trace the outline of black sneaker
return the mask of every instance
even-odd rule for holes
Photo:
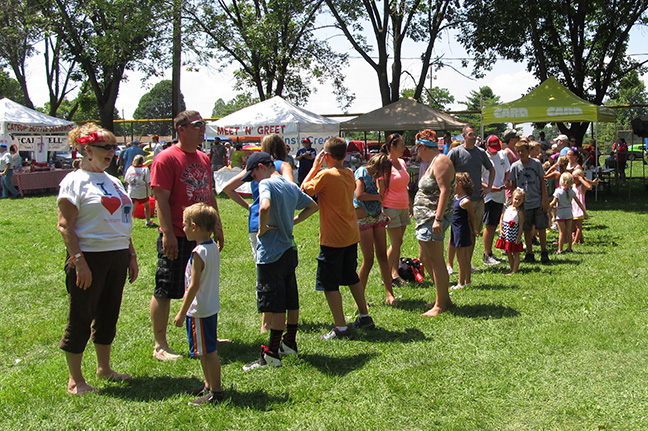
[[[208,388],[204,385],[203,387],[191,390],[184,391],[186,395],[196,396],[200,397],[210,392]]]
[[[222,391],[218,392],[213,391],[209,391],[208,393],[201,397],[187,403],[190,406],[200,406],[204,404],[216,404],[220,402],[224,399],[223,393]]]
[[[526,253],[525,257],[523,261],[523,262],[527,263],[531,263],[535,262],[535,258],[533,253]]]
[[[347,328],[346,330],[342,331],[338,330],[337,328],[333,328],[330,332],[322,336],[321,338],[325,340],[341,339],[345,338],[351,340],[349,339],[353,339],[353,335],[351,333],[350,329]]]
[[[542,251],[541,254],[541,263],[544,264],[549,264],[550,262],[549,258],[548,253],[547,251]]]
[[[351,328],[360,329],[373,329],[375,328],[375,324],[371,316],[367,316],[363,317],[358,316],[354,322],[349,325]]]

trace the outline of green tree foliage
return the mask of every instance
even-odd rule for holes
[[[133,115],[133,119],[170,119],[173,117],[172,112],[172,84],[171,80],[163,80],[158,83],[147,93],[142,96],[136,109]],[[170,136],[172,132],[172,122],[149,122],[144,127],[138,126],[139,129],[143,129],[143,133],[149,135],[155,134],[167,136]],[[186,106],[184,100],[184,96],[180,93],[180,111],[186,110]]]
[[[325,41],[317,40],[313,34],[315,20],[323,0],[198,0],[197,6],[187,2],[183,15],[189,23],[185,32],[195,35],[190,40],[191,48],[200,54],[204,62],[221,64],[221,68],[231,67],[232,62],[238,66],[235,74],[237,90],[253,90],[261,101],[279,95],[297,104],[305,104],[312,92],[313,79],[320,83],[331,81],[334,86],[338,103],[342,109],[348,107],[353,99],[344,86],[344,76],[341,68],[347,61],[347,55],[334,53]]]
[[[573,92],[584,99],[600,105],[610,90],[614,89],[628,72],[641,68],[644,63],[639,63],[626,55],[630,30],[635,25],[648,23],[648,0],[625,0],[611,1],[589,0],[543,0],[528,2],[519,2],[504,0],[465,0],[464,24],[460,28],[460,41],[476,59],[474,66],[475,74],[491,68],[498,56],[526,63],[529,71],[542,82],[552,75]],[[571,123],[570,127],[560,122],[559,127],[563,133],[582,138],[588,127],[589,123]],[[515,25],[522,19],[525,24]]]
[[[620,82],[618,87],[612,94],[605,104],[609,106],[627,106],[616,109],[617,119],[616,124],[599,124],[599,141],[605,151],[609,151],[610,146],[613,141],[617,139],[617,130],[631,130],[631,121],[636,117],[648,114],[648,108],[644,106],[632,106],[635,105],[645,105],[648,101],[648,93],[645,83],[641,80],[638,71],[632,71],[625,76]]]
[[[455,99],[450,93],[448,89],[434,86],[432,89],[425,88],[419,100],[422,103],[434,109],[441,111],[447,111],[450,104],[454,103]],[[416,90],[407,88],[401,91],[401,98],[414,97]]]
[[[632,106],[635,105],[646,105],[648,102],[648,92],[644,83],[641,79],[638,72],[634,70],[625,75],[621,80],[618,86],[612,93],[610,99],[605,102],[606,105],[629,105],[625,108],[616,109],[617,117],[617,124],[623,127],[629,127],[632,120],[637,117],[648,114],[648,108],[645,106]]]
[[[13,101],[21,104],[26,105],[26,101],[24,99],[24,94],[22,90],[18,81],[10,77],[8,73],[4,70],[0,70],[0,98],[8,98]]]
[[[82,80],[81,76],[75,72],[74,63],[68,63],[62,60],[61,42],[57,35],[47,30],[50,24],[40,9],[36,0],[8,0],[0,3],[0,58],[4,59],[11,67],[23,94],[20,98],[26,107],[34,108],[28,91],[26,79],[27,75],[26,62],[32,55],[37,54],[33,45],[43,40],[45,49],[43,54],[49,95],[49,115],[56,116],[56,112],[60,104],[73,88],[72,82]]]
[[[73,100],[69,100],[65,98],[60,102],[55,116],[71,121],[79,123],[92,122],[98,122],[99,116],[99,110],[95,94],[91,89],[90,85],[87,81],[82,83],[79,91]],[[122,136],[128,134],[129,128],[121,124],[116,124],[113,131],[117,136]],[[45,113],[51,112],[50,102],[46,102],[44,108],[37,108],[38,111]],[[113,115],[116,120],[121,118],[115,108]]]
[[[472,91],[469,93],[467,101],[459,102],[466,106],[466,110],[473,111],[480,111],[482,107],[490,107],[495,106],[501,103],[500,97],[495,95],[489,86],[479,87],[479,91]],[[492,124],[484,125],[484,138],[492,134],[493,134],[501,138],[502,134],[507,128],[506,124],[500,123],[496,123]],[[480,114],[466,114],[458,116],[462,120],[473,124],[478,132],[479,133],[481,126],[481,118]]]
[[[62,42],[60,37],[56,33],[48,32],[45,36],[45,47],[44,54],[46,74],[49,96],[49,110],[48,115],[57,116],[57,111],[70,92],[77,88],[73,83],[82,81],[83,77],[76,67],[75,61],[67,62],[62,57]]]
[[[34,106],[28,92],[26,79],[27,75],[26,68],[26,60],[36,52],[33,46],[41,36],[40,26],[42,22],[32,1],[18,0],[3,0],[0,4],[0,59],[4,60],[11,68],[23,94],[21,103],[33,110]]]
[[[216,101],[213,109],[211,114],[213,118],[220,118],[230,114],[248,106],[250,106],[259,102],[259,99],[254,97],[248,93],[243,94],[239,94],[233,99],[227,102],[220,98]]]
[[[120,83],[126,77],[126,71],[138,68],[143,69],[154,60],[159,60],[163,55],[160,44],[160,30],[168,19],[164,14],[163,4],[162,0],[124,0],[109,2],[98,0],[40,0],[39,5],[50,21],[52,30],[56,32],[64,43],[63,49],[67,59],[75,61],[83,72],[96,98],[101,126],[113,131],[113,121],[115,117],[115,103],[118,95]]]
[[[418,101],[423,93],[430,64],[442,65],[442,58],[432,58],[433,49],[442,32],[456,24],[456,11],[459,4],[454,0],[432,0],[428,1],[416,0],[384,1],[325,0],[330,12],[335,18],[337,27],[345,36],[351,45],[374,70],[377,76],[383,107],[400,99],[402,77],[404,73],[402,65],[402,51],[407,41],[419,43],[424,46],[421,56],[421,62],[418,76],[411,76],[417,84],[413,96]],[[373,43],[367,42],[367,33],[374,37]]]

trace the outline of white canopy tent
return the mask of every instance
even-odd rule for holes
[[[2,98],[0,102],[0,142],[8,145],[16,145],[19,151],[34,151],[37,162],[47,161],[47,151],[69,151],[69,145],[66,133],[76,127],[75,123],[41,113],[14,102],[7,98]]]
[[[339,135],[339,122],[332,120],[296,106],[280,97],[276,96],[240,110],[215,121],[207,124],[206,136],[228,136],[234,140],[238,137],[262,137],[268,134],[275,133],[279,134],[294,152],[301,146],[301,140],[308,137],[316,150],[320,150],[328,138]]]

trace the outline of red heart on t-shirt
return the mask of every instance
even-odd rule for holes
[[[112,214],[116,211],[118,210],[121,205],[121,200],[117,197],[109,197],[105,196],[101,198],[101,201],[104,207]]]

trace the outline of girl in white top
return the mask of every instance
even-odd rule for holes
[[[559,183],[561,187],[557,187],[553,195],[554,197],[549,207],[556,207],[556,220],[558,224],[559,232],[558,250],[555,254],[564,254],[563,247],[567,242],[567,248],[566,252],[572,252],[572,222],[573,218],[572,207],[572,199],[582,210],[586,219],[588,216],[585,208],[576,195],[572,188],[573,182],[573,178],[570,173],[566,172],[560,176]]]
[[[128,194],[134,202],[140,203],[144,205],[144,212],[146,221],[145,226],[150,227],[158,227],[158,225],[150,220],[151,215],[149,199],[150,193],[150,172],[148,167],[143,166],[144,158],[142,155],[136,155],[133,160],[133,164],[129,167],[124,175],[124,180],[127,184]]]

